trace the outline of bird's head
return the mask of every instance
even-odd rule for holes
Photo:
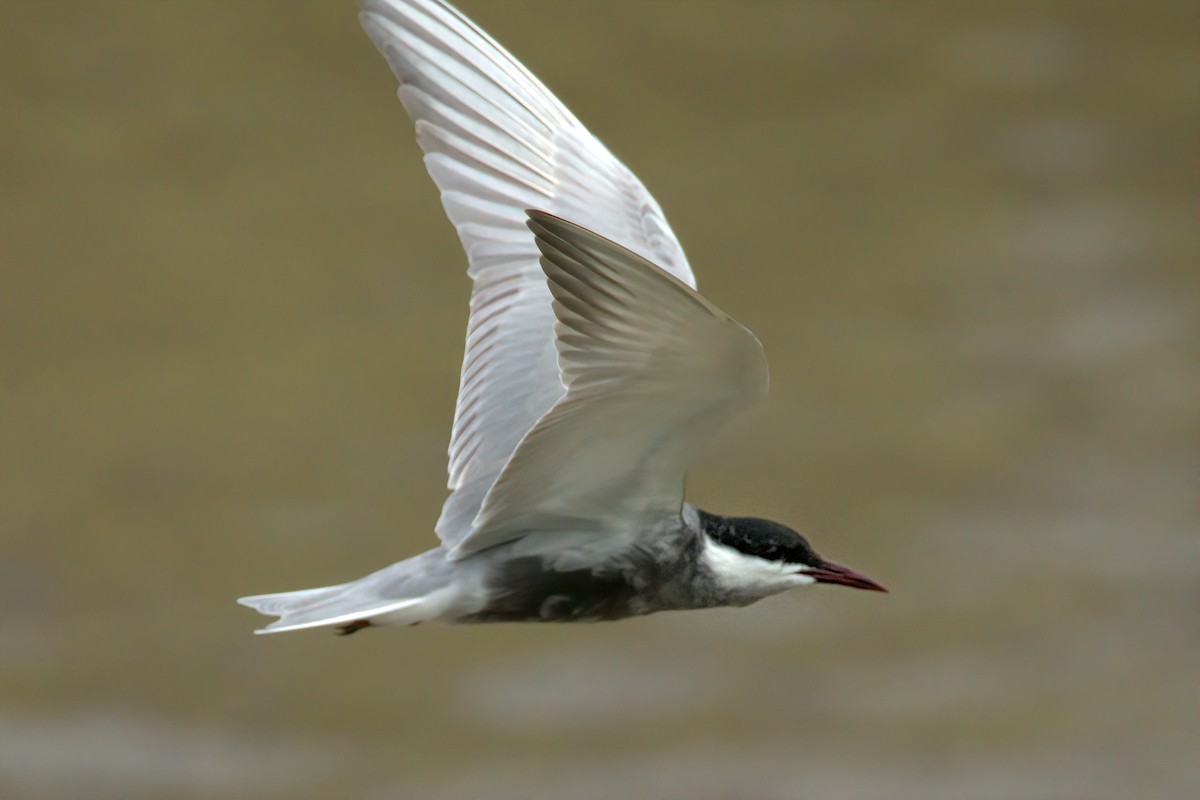
[[[724,517],[697,510],[700,530],[704,537],[703,560],[719,586],[725,590],[743,597],[748,602],[798,586],[816,583],[836,584],[864,590],[887,592],[886,588],[869,578],[847,567],[820,557],[802,535],[781,523],[753,517]]]

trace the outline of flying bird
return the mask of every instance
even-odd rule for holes
[[[755,335],[697,292],[691,267],[656,201],[638,180],[525,67],[465,16],[441,0],[362,0],[360,22],[399,80],[398,98],[414,122],[425,163],[466,252],[473,283],[465,351],[449,450],[449,494],[435,527],[441,545],[347,584],[242,598],[238,601],[276,619],[259,634],[328,626],[347,634],[372,625],[413,625],[421,622],[578,621],[612,620],[666,610],[742,606],[794,587],[822,583],[886,592],[872,579],[818,555],[801,534],[776,521],[709,513],[683,501],[686,468],[717,429],[767,392],[767,364]]]

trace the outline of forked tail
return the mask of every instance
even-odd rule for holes
[[[263,614],[280,618],[254,633],[276,633],[318,627],[336,627],[343,633],[349,633],[373,623],[406,624],[423,621],[422,597],[387,600],[366,597],[351,584],[288,592],[244,597],[237,599],[240,604],[253,608]],[[411,613],[404,613],[407,608]]]
[[[446,600],[452,600],[451,569],[440,547],[345,584],[297,591],[242,597],[237,601],[264,614],[280,618],[255,633],[273,633],[317,627],[336,627],[343,633],[351,633],[370,624],[408,625],[440,617],[447,611]]]

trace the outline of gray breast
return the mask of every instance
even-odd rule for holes
[[[483,610],[463,621],[473,622],[528,621],[554,621],[559,622],[613,620],[637,614],[631,607],[635,605],[637,590],[625,570],[607,570],[581,569],[569,571],[547,570],[543,558],[534,555],[513,559],[499,565],[488,581],[488,601]]]
[[[690,531],[676,530],[667,536],[656,536],[613,559],[584,568],[557,571],[551,567],[553,556],[541,555],[521,556],[496,564],[486,582],[488,601],[483,609],[462,622],[536,621],[575,622],[613,620],[669,609],[695,607],[694,588],[700,542]]]

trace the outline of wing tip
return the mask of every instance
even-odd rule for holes
[[[541,230],[546,230],[554,226],[563,224],[568,225],[572,225],[563,218],[549,212],[535,208],[525,208],[524,212],[527,218],[526,225],[535,235],[539,234]]]
[[[528,208],[524,210],[527,216],[526,227],[533,233],[536,245],[541,255],[540,262],[544,272],[555,264],[556,256],[560,258],[565,254],[564,247],[568,244],[571,233],[576,231],[586,233],[592,233],[580,226],[554,214],[534,208]]]

